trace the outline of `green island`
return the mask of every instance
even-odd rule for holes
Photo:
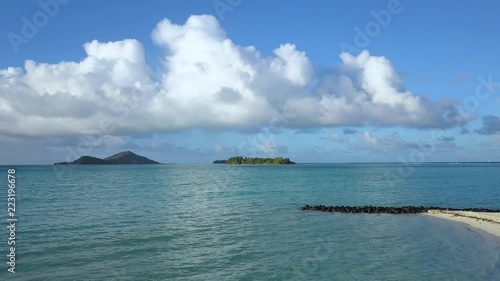
[[[89,156],[83,156],[71,162],[59,162],[53,164],[55,165],[99,165],[122,164],[160,164],[160,163],[142,156],[136,154],[130,151],[124,151],[103,159]]]
[[[270,158],[246,157],[238,156],[234,156],[236,157],[231,157],[226,160],[217,160],[213,161],[213,164],[231,164],[235,165],[242,164],[256,164],[277,165],[283,165],[294,164],[296,163],[289,160],[291,159],[282,157]]]

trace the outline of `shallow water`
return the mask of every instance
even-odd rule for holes
[[[17,261],[15,278],[4,269],[0,276],[2,280],[500,280],[500,241],[494,237],[460,224],[420,215],[354,214],[337,214],[299,211],[299,207],[306,204],[403,206],[409,205],[500,208],[500,164],[431,164],[415,166],[412,175],[400,177],[398,164],[300,164],[290,166],[163,165],[151,166],[97,166],[63,167],[43,166],[17,167]],[[7,246],[4,242],[0,247],[1,253],[7,253]]]

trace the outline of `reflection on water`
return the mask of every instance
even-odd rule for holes
[[[186,165],[77,167],[55,182],[52,167],[19,167],[18,201],[20,218],[17,280],[208,280],[364,280],[368,278],[375,280],[500,280],[499,241],[495,238],[468,229],[462,225],[420,215],[397,215],[335,214],[298,211],[299,206],[306,204],[352,205],[438,205],[454,207],[476,207],[499,208],[500,196],[498,165],[447,166],[429,165],[417,167],[411,177],[394,180],[384,176],[398,168],[394,165],[318,165],[262,166]],[[1,280],[10,280],[8,276],[2,273]]]

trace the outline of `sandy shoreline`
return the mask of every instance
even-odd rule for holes
[[[494,235],[500,238],[500,213],[473,212],[465,211],[454,211],[434,210],[430,210],[424,215],[427,215],[440,218],[454,221],[464,223],[472,227],[482,230],[486,232]]]

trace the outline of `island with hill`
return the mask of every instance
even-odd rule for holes
[[[74,161],[70,162],[59,162],[53,164],[55,165],[101,165],[124,164],[160,164],[160,163],[142,156],[136,154],[130,151],[124,151],[108,157],[103,159],[89,156],[83,156]]]
[[[266,158],[250,157],[234,156],[236,157],[231,157],[226,160],[217,160],[213,161],[213,164],[227,164],[231,165],[248,164],[254,164],[275,165],[284,165],[295,164],[295,162],[293,162],[288,158],[279,157],[273,158]]]

